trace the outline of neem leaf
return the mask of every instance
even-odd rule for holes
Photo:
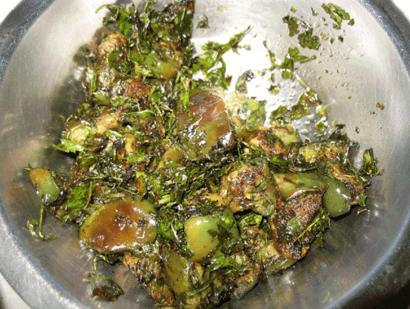
[[[289,35],[290,37],[294,36],[300,32],[299,30],[299,26],[297,18],[292,16],[286,15],[288,16],[283,17],[282,21],[288,25]]]
[[[73,187],[69,193],[66,201],[63,206],[65,211],[63,215],[58,217],[62,220],[66,222],[72,221],[78,218],[81,214],[88,206],[90,201],[92,189],[92,184],[79,183],[79,184]]]
[[[308,30],[300,34],[299,33],[298,39],[301,46],[305,48],[313,49],[317,50],[320,48],[321,44],[317,35],[313,35],[313,28],[309,28]]]
[[[53,148],[59,151],[67,153],[73,153],[82,152],[84,149],[85,148],[81,145],[71,140],[62,138],[60,141],[60,144],[57,144],[53,145]]]
[[[322,7],[334,22],[333,28],[340,30],[342,25],[343,21],[349,21],[348,24],[352,26],[354,25],[354,19],[351,19],[350,14],[342,8],[332,3],[327,3],[322,4]]]
[[[377,176],[381,174],[381,170],[379,169],[377,165],[377,161],[374,156],[373,150],[372,149],[368,149],[364,151],[363,156],[363,161],[362,166],[359,172],[360,172],[361,175],[371,177]]]

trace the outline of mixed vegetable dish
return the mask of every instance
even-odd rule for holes
[[[226,91],[234,83],[227,72],[224,54],[246,48],[240,44],[251,29],[244,29],[224,43],[209,42],[197,49],[191,41],[195,5],[193,0],[179,0],[161,8],[150,0],[140,6],[130,5],[108,5],[103,28],[85,52],[87,61],[83,79],[85,99],[67,119],[59,141],[53,148],[73,158],[71,171],[63,176],[43,167],[28,167],[28,173],[41,201],[40,221],[30,220],[27,227],[33,235],[42,239],[52,239],[42,231],[44,213],[49,213],[64,222],[78,225],[81,244],[93,253],[98,261],[125,264],[136,277],[141,287],[147,291],[157,305],[184,308],[214,307],[230,299],[241,298],[261,280],[290,267],[306,256],[313,242],[321,238],[333,219],[349,213],[353,205],[366,206],[366,190],[372,178],[380,173],[371,149],[364,151],[361,167],[354,167],[352,155],[359,147],[347,137],[341,125],[331,126],[322,121],[315,126],[316,138],[307,138],[292,124],[314,113],[320,113],[320,119],[326,118],[325,109],[316,92],[301,81],[305,90],[294,104],[278,106],[268,114],[264,102],[247,95],[247,83],[257,74],[279,74],[280,78],[297,81],[296,65],[312,60],[296,47],[290,48],[282,62],[267,48],[272,65],[262,72],[244,72],[236,82],[234,94],[227,96]],[[300,20],[293,9],[283,20],[289,27],[289,35],[297,37],[302,47],[317,51],[321,43],[313,28]],[[90,277],[93,287],[93,296],[113,301],[123,293],[122,288],[111,279],[95,272]],[[335,29],[354,23],[347,12],[332,3],[322,6],[334,23]],[[197,27],[208,28],[208,18],[202,18]],[[280,89],[273,83],[270,90],[273,95]]]

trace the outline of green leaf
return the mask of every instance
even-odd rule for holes
[[[135,22],[134,18],[135,10],[134,6],[130,6],[129,10],[126,7],[117,5],[102,5],[97,11],[102,10],[100,9],[105,8],[109,10],[109,14],[105,17],[103,21],[105,25],[116,24],[118,29],[125,37],[129,37],[132,29]]]
[[[52,240],[56,238],[56,236],[54,235],[48,235],[44,233],[43,228],[43,224],[45,213],[44,215],[45,205],[41,203],[40,208],[39,214],[39,218],[38,220],[34,219],[29,219],[26,223],[26,228],[30,233],[33,237],[44,241]]]
[[[287,233],[288,233],[293,236],[296,236],[299,231],[301,227],[298,217],[294,216],[296,217],[291,218],[287,223]]]
[[[348,24],[352,26],[354,25],[354,19],[351,19],[350,14],[342,8],[332,3],[327,3],[322,4],[322,7],[334,22],[333,28],[340,30],[342,25],[343,21],[349,21]]]
[[[256,130],[265,123],[266,115],[265,102],[245,97],[238,97],[238,103],[235,105],[238,106],[237,110],[235,111],[241,122],[244,129],[251,132]]]
[[[313,28],[309,28],[308,30],[300,34],[299,34],[298,38],[299,42],[302,47],[312,49],[317,50],[320,48],[321,44],[317,35],[313,35]]]
[[[309,225],[299,234],[295,240],[296,241],[300,240],[298,239],[303,239],[304,236],[307,236],[307,234],[311,234],[317,235],[324,232],[324,231],[330,227],[330,221],[329,216],[326,210],[322,207]]]
[[[142,151],[141,151],[137,153],[130,153],[127,158],[128,162],[132,164],[136,163],[145,162],[147,159],[146,154]]]
[[[73,141],[68,139],[63,138],[60,140],[60,144],[57,144],[53,145],[53,148],[59,151],[67,153],[75,153],[82,152],[84,149],[85,148],[81,145]]]
[[[309,57],[302,54],[300,52],[298,48],[289,48],[284,60],[281,65],[280,67],[283,69],[288,69],[292,71],[294,71],[295,67],[295,64],[300,63],[305,63],[316,59],[316,57],[314,56]]]
[[[111,52],[110,52],[107,59],[108,63],[109,66],[117,71],[126,75],[130,75],[134,70],[134,68],[133,63],[129,61],[123,51],[115,50]]]
[[[299,24],[297,18],[288,15],[282,18],[283,22],[287,24],[288,25],[289,35],[290,36],[292,37],[299,33]]]
[[[357,202],[360,207],[365,208],[366,208],[367,195],[366,194],[362,192],[357,198]]]
[[[259,226],[261,223],[263,218],[262,216],[255,213],[248,213],[241,218],[239,222],[239,227],[242,228],[250,226]]]
[[[241,266],[240,264],[236,263],[236,261],[231,257],[224,254],[220,251],[217,251],[212,257],[209,262],[208,271],[211,272],[216,271],[220,269],[227,268],[231,268],[239,270]]]
[[[363,155],[363,159],[362,166],[359,172],[362,176],[368,177],[372,177],[377,176],[381,174],[381,170],[379,169],[377,165],[377,161],[375,157],[372,149],[368,149],[364,151]]]
[[[225,89],[229,86],[230,81],[230,77],[226,75],[226,67],[225,63],[222,58],[225,53],[231,50],[235,51],[239,48],[239,44],[245,36],[250,30],[250,27],[241,32],[232,36],[228,42],[223,44],[211,41],[202,46],[203,53],[196,58],[194,63],[192,67],[193,69],[193,73],[197,73],[202,71],[206,78],[210,81],[213,86],[217,86],[221,87]]]
[[[72,188],[67,197],[67,199],[63,206],[64,211],[58,215],[59,219],[65,222],[72,221],[76,220],[83,212],[84,210],[88,208],[90,201],[92,193],[92,183],[87,184],[81,183]]]
[[[270,118],[273,121],[280,120],[286,122],[293,120],[298,120],[308,115],[312,112],[312,108],[321,104],[318,94],[311,89],[307,89],[299,98],[297,102],[293,105],[289,106],[280,106],[275,110],[272,111]]]
[[[269,58],[270,58],[271,66],[268,70],[282,69],[281,76],[285,79],[290,79],[294,78],[294,72],[296,63],[305,63],[316,59],[316,56],[306,56],[300,53],[299,49],[295,47],[293,48],[289,48],[287,53],[284,59],[281,63],[277,63],[275,55],[267,46],[266,42],[263,43],[268,52]]]

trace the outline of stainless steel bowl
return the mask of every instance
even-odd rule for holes
[[[375,181],[370,192],[368,213],[354,214],[336,221],[327,235],[324,249],[316,248],[301,262],[292,269],[261,284],[243,299],[227,304],[229,308],[248,308],[282,307],[307,308],[350,306],[381,306],[398,295],[406,302],[410,273],[409,225],[410,211],[410,120],[410,78],[410,25],[390,1],[377,0],[335,1],[351,12],[356,21],[356,26],[346,28],[344,43],[326,44],[319,61],[305,65],[300,73],[319,93],[328,106],[332,118],[346,124],[350,136],[365,147],[373,146],[385,173]],[[152,301],[135,284],[132,277],[121,267],[112,272],[128,293],[113,304],[100,304],[90,299],[87,285],[83,280],[85,272],[90,269],[89,255],[80,249],[75,228],[48,218],[45,230],[57,234],[58,240],[47,242],[37,242],[23,228],[27,219],[37,216],[38,203],[33,191],[22,171],[28,163],[38,163],[63,172],[67,165],[67,159],[49,149],[48,145],[56,140],[64,118],[82,99],[73,57],[80,46],[90,40],[100,23],[101,15],[95,14],[95,9],[107,0],[25,0],[15,9],[0,27],[0,152],[2,156],[0,163],[0,270],[28,304],[35,308],[85,307],[96,306],[115,308],[144,308],[152,306]],[[281,20],[293,4],[301,15],[310,16],[310,7],[320,7],[320,1],[278,0],[197,0],[197,15],[207,14],[211,29],[194,31],[196,40],[219,39],[251,25],[257,36],[249,42],[253,47],[246,61],[230,60],[236,70],[257,66],[264,53],[258,46],[264,38],[279,56],[291,44]],[[376,102],[383,102],[386,107],[382,112],[376,108]]]

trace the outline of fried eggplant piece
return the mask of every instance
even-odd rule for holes
[[[251,210],[264,216],[270,215],[273,211],[275,207],[276,195],[277,194],[267,166],[263,165],[254,165],[242,163],[237,167],[232,169],[227,175],[222,178],[221,185],[221,190],[220,194],[224,202],[223,203],[234,213],[247,210]]]

